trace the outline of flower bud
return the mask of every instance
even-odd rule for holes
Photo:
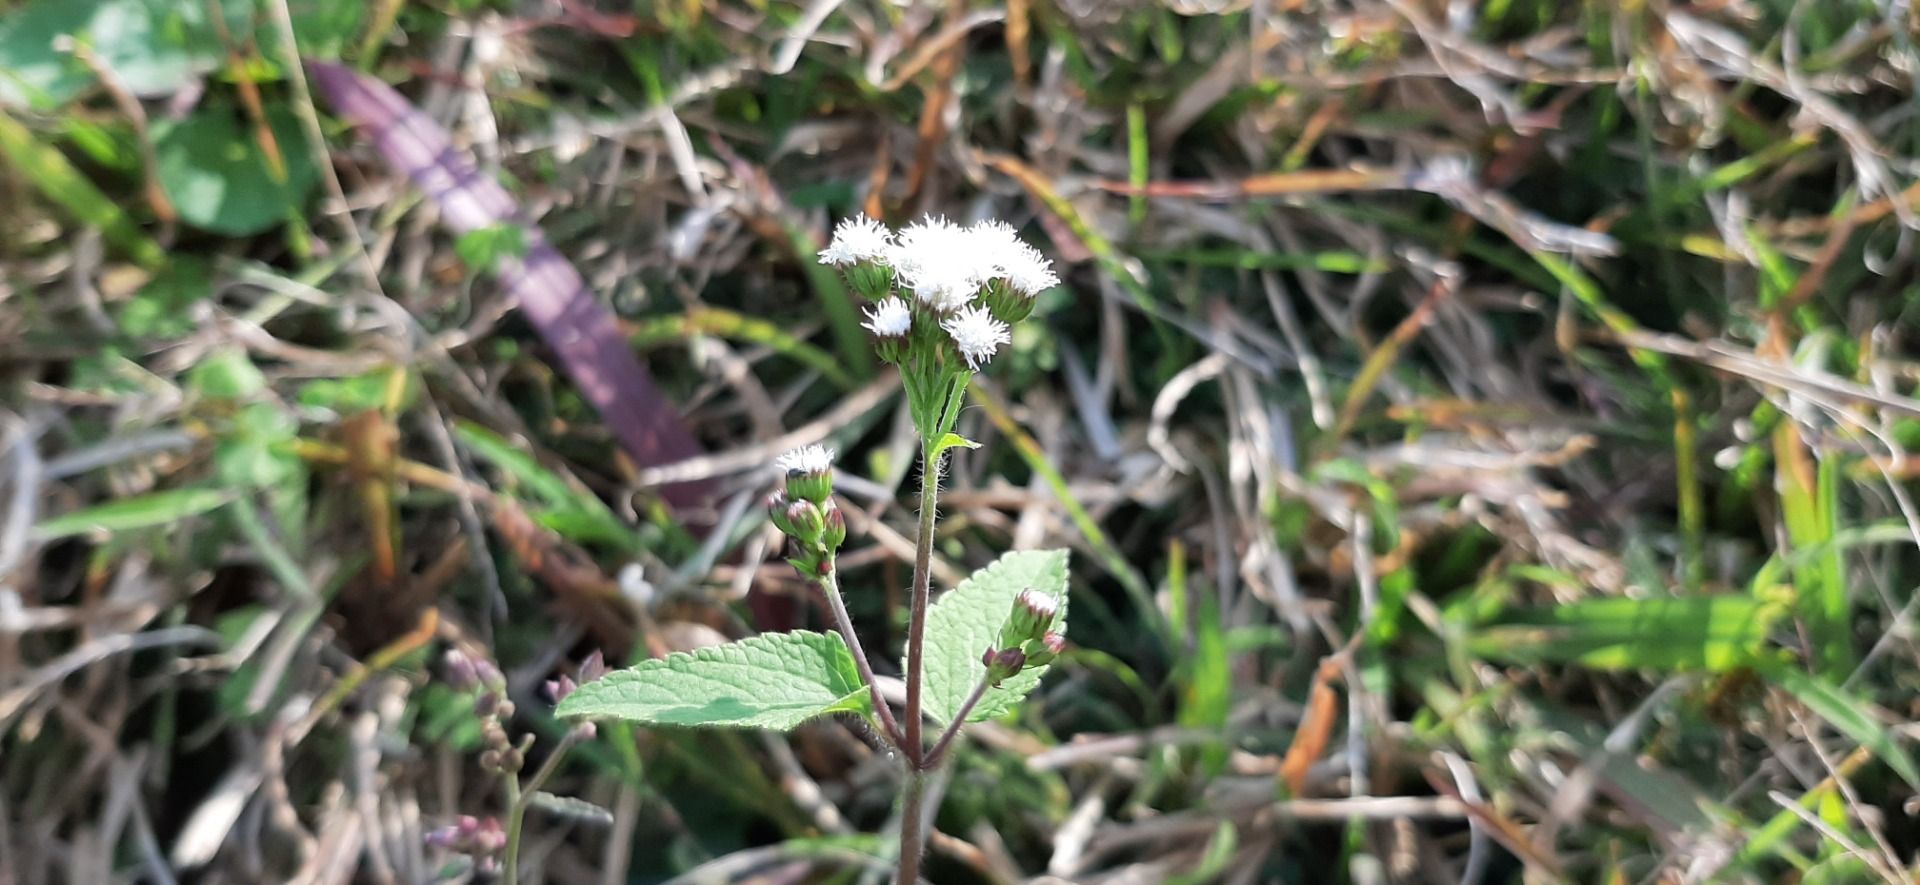
[[[443,660],[448,685],[456,691],[464,693],[472,690],[480,685],[479,671],[472,657],[456,647],[449,647],[445,653]]]
[[[544,684],[548,694],[556,705],[577,689],[578,685],[571,677],[564,674],[554,679],[547,680]]]
[[[825,505],[823,541],[828,552],[837,551],[845,541],[847,530],[845,515],[830,499]]]
[[[771,521],[782,533],[790,536],[795,534],[795,528],[792,522],[786,518],[786,511],[791,502],[783,492],[775,492],[769,496],[766,503]]]
[[[1000,636],[1000,647],[1017,647],[1042,639],[1052,626],[1059,613],[1059,601],[1053,597],[1028,587],[1017,596]]]
[[[577,672],[577,682],[583,685],[597,680],[606,675],[609,671],[601,651],[596,648],[582,663]]]
[[[803,546],[809,547],[818,545],[825,530],[825,519],[819,507],[806,499],[790,501],[784,517],[792,526],[791,536],[800,541]]]
[[[1031,667],[1045,666],[1053,662],[1065,649],[1065,637],[1056,632],[1049,632],[1039,640],[1029,643],[1023,647],[1026,653],[1026,666]]]
[[[1026,653],[1018,647],[997,650],[990,648],[983,654],[982,661],[987,669],[985,680],[990,686],[997,686],[1004,680],[1020,672],[1026,665]]]

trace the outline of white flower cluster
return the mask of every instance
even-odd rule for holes
[[[1021,241],[1011,226],[993,219],[964,228],[938,216],[929,216],[893,234],[878,222],[863,215],[840,222],[830,245],[818,255],[823,263],[845,267],[868,265],[889,267],[896,282],[913,293],[913,300],[946,331],[970,366],[977,370],[1011,339],[1009,325],[981,302],[990,289],[1023,301],[1029,311],[1033,296],[1060,283],[1048,259],[1033,247]],[[866,329],[883,338],[902,338],[912,327],[914,311],[906,300],[888,296],[867,311]]]

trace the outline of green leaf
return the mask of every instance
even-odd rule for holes
[[[935,456],[952,448],[961,447],[971,449],[976,449],[980,447],[980,443],[966,438],[956,433],[947,432],[934,445],[933,449]]]
[[[1888,729],[1873,713],[1868,704],[1849,695],[1827,681],[1809,674],[1795,666],[1788,664],[1766,668],[1770,680],[1792,695],[1846,736],[1868,748],[1911,786],[1920,789],[1920,769],[1906,750],[1897,743]]]
[[[298,210],[317,181],[317,171],[293,112],[285,106],[273,106],[266,114],[279,160],[277,164],[266,155],[252,128],[243,124],[239,110],[210,104],[178,124],[156,125],[155,147],[159,180],[184,221],[209,231],[236,236],[257,234],[281,223]]]
[[[200,396],[211,399],[241,399],[257,393],[266,387],[265,375],[252,363],[244,351],[236,348],[223,348],[206,357],[189,371],[188,387]]]
[[[470,231],[460,236],[455,243],[455,252],[462,262],[475,271],[492,272],[503,258],[520,258],[526,254],[525,230],[517,223],[507,222]]]
[[[165,525],[213,510],[226,503],[230,496],[223,489],[191,488],[158,492],[110,502],[42,521],[35,529],[42,539],[60,538],[92,531],[116,532]]]
[[[653,725],[753,727],[788,730],[813,717],[832,712],[866,712],[869,696],[847,647],[838,635],[799,631],[765,635],[650,660],[582,686],[556,706],[555,715],[569,718],[608,717]]]
[[[951,721],[984,675],[983,652],[994,644],[1017,595],[1027,587],[1061,599],[1061,613],[1054,630],[1066,631],[1066,599],[1069,553],[1065,550],[1009,552],[937,600],[929,611],[925,643],[924,702],[926,713],[942,723]],[[1047,668],[1035,667],[1006,680],[999,687],[989,690],[970,714],[969,722],[1001,716],[1038,685]]]
[[[1586,600],[1570,604],[1507,612],[1498,623],[1472,630],[1466,637],[1467,652],[1481,658],[1526,665],[1546,662],[1574,663],[1605,670],[1723,671],[1755,663],[1774,624],[1787,611],[1784,603],[1741,596],[1646,599],[1610,598]]]
[[[74,219],[101,229],[104,238],[143,267],[154,268],[166,263],[167,255],[155,241],[146,236],[121,206],[102,192],[70,162],[60,150],[38,139],[31,131],[8,115],[0,112],[0,156],[37,189]],[[0,60],[0,85],[6,81],[5,63]]]

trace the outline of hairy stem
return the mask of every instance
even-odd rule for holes
[[[950,745],[961,730],[971,712],[983,697],[990,686],[987,680],[983,677],[970,694],[957,713],[926,756],[925,767],[928,771],[936,770],[943,762]]]
[[[924,802],[927,784],[930,775],[914,766],[909,766],[902,800],[900,834],[899,864],[896,885],[916,885],[920,877],[919,871],[924,838],[922,833],[925,815]]]
[[[912,769],[920,769],[923,757],[922,726],[922,698],[924,635],[930,592],[930,568],[937,504],[939,455],[932,440],[923,440],[923,454],[920,509],[913,584],[910,602],[910,619],[907,643],[907,695],[904,728],[905,745],[902,749]]]
[[[885,738],[896,747],[902,746],[905,740],[898,724],[880,692],[873,669],[854,629],[839,586],[836,567],[831,567],[818,581],[829,603],[836,625],[854,660],[861,678],[869,688],[871,702]]]

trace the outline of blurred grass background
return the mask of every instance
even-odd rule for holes
[[[426,847],[423,835],[463,814],[500,814],[502,796],[474,762],[478,726],[436,662],[451,647],[500,662],[526,734],[557,734],[539,685],[599,648],[615,661],[824,621],[759,510],[773,454],[806,442],[838,447],[852,533],[841,563],[860,629],[894,668],[911,552],[911,431],[894,381],[870,358],[852,298],[811,256],[840,216],[1005,218],[1056,260],[1064,278],[976,387],[962,430],[987,444],[954,464],[935,577],[944,586],[1008,547],[1073,547],[1073,649],[1023,711],[974,731],[945,790],[927,873],[933,882],[1910,882],[1920,877],[1915,765],[1920,446],[1916,12],[1899,0],[1079,0],[933,3],[856,0],[9,0],[0,6],[0,752],[0,883],[487,880],[482,864]],[[571,756],[528,822],[533,877],[546,882],[857,882],[885,868],[892,768],[846,721],[821,721],[790,737],[613,729]]]

